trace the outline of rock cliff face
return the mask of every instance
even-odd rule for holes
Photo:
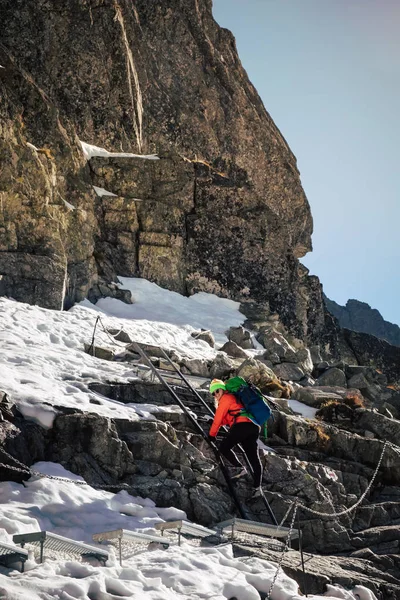
[[[341,327],[363,333],[371,334],[396,346],[400,346],[400,327],[385,320],[377,309],[373,309],[366,303],[351,299],[347,301],[346,305],[342,306],[324,296],[324,300],[327,308],[331,314],[337,318]]]
[[[188,293],[202,289],[240,300],[250,299],[279,313],[284,323],[299,337],[320,338],[330,323],[323,306],[320,283],[297,260],[311,249],[312,217],[301,185],[295,158],[266,110],[239,61],[233,35],[213,21],[211,1],[185,0],[72,0],[65,4],[48,1],[3,0],[1,8],[3,31],[0,47],[1,81],[0,265],[1,293],[54,308],[79,300],[103,281],[110,281],[118,274],[144,276],[170,288]],[[159,153],[160,161],[127,158],[92,159],[87,166],[78,139],[114,152]],[[92,184],[114,191],[116,197],[96,196]]]

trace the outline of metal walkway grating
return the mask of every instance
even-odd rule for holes
[[[44,531],[30,533],[13,535],[13,539],[16,544],[20,544],[23,548],[26,544],[35,546],[40,548],[40,562],[43,562],[44,552],[45,549],[53,552],[58,553],[86,558],[92,557],[104,563],[108,558],[108,552],[90,545],[80,542],[52,533]]]
[[[21,563],[21,572],[25,571],[24,570],[24,566],[25,562],[28,558],[28,553],[27,551],[16,546],[0,542],[0,564],[1,564],[7,567],[15,563]]]
[[[240,532],[278,539],[280,538],[285,539],[288,537],[290,531],[289,528],[272,525],[243,519],[234,518],[215,525],[215,530],[227,534],[231,534],[232,538],[234,538],[236,532]],[[294,540],[299,538],[299,533],[295,530],[290,533],[290,540]]]
[[[197,538],[205,538],[211,536],[216,536],[217,532],[200,525],[186,521],[182,520],[176,520],[156,524],[155,527],[156,529],[161,531],[163,536],[165,530],[178,534],[178,545],[180,545],[181,537],[182,534]]]
[[[118,540],[119,556],[120,565],[122,566],[122,542],[126,542],[132,545],[134,544],[138,545],[146,543],[146,544],[155,543],[161,544],[165,549],[172,543],[170,539],[160,536],[152,535],[140,532],[121,529],[114,530],[98,533],[93,535],[93,540],[100,543],[106,541],[112,542]]]

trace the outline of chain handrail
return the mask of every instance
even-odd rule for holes
[[[361,503],[364,499],[371,488],[376,477],[383,459],[384,453],[388,445],[392,446],[391,442],[385,441],[383,447],[381,455],[378,462],[377,466],[373,475],[370,482],[365,490],[356,503],[344,510],[339,512],[329,513],[314,510],[300,503],[298,506],[303,510],[310,513],[320,517],[329,517],[334,518],[342,516],[351,512],[357,508]]]
[[[281,556],[279,560],[277,568],[267,595],[266,600],[270,600],[272,592],[281,569],[285,553],[288,549],[293,529],[298,507],[298,499],[290,507],[290,511],[293,507],[293,514],[288,533],[286,538],[285,545],[282,551]]]

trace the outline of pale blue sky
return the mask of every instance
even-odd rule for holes
[[[388,320],[400,324],[400,38],[400,0],[213,0],[215,21],[235,34],[240,59],[269,112],[296,155],[303,185],[314,217],[313,252],[302,259],[312,274],[318,275],[328,296],[343,305],[350,297],[367,302]]]

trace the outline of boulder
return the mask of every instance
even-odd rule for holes
[[[303,370],[305,374],[311,374],[314,368],[313,362],[309,348],[303,348],[298,350],[296,354],[296,362],[299,368]]]
[[[225,352],[218,352],[216,356],[212,362],[209,369],[209,374],[210,378],[225,379],[223,378],[229,377],[235,368],[235,364],[233,360],[227,356]]]
[[[115,329],[110,328],[112,329],[107,329],[108,333],[116,340],[124,343],[131,344],[133,341],[128,333],[123,330]]]
[[[213,348],[215,347],[215,340],[213,335],[211,331],[202,329],[201,331],[195,331],[191,333],[191,337],[204,341],[210,346]]]
[[[107,418],[92,413],[90,414],[80,414],[60,415],[55,418],[52,431],[51,453],[53,462],[59,462],[72,471],[81,475],[89,482],[100,483],[104,482],[111,483],[130,473],[134,473],[136,469],[133,456],[126,443],[120,439],[115,423]]]
[[[347,344],[351,349],[356,357],[358,363],[362,365],[368,365],[383,372],[387,377],[390,384],[395,384],[400,383],[400,348],[392,345],[385,341],[377,338],[372,335],[348,330],[349,329],[342,329],[341,334]]]
[[[380,439],[389,441],[398,444],[400,437],[400,421],[383,415],[371,410],[359,408],[355,412],[353,422],[354,426],[361,430],[366,430],[370,431]]]
[[[269,384],[273,383],[277,378],[273,371],[266,366],[266,365],[255,359],[247,358],[241,365],[237,371],[237,375],[249,381],[261,389],[261,391],[267,388]]]
[[[213,486],[206,483],[200,483],[189,490],[189,496],[192,506],[195,522],[207,526],[223,521],[227,515],[231,513],[233,508],[230,496],[216,486]]]
[[[346,377],[344,373],[341,369],[334,367],[328,369],[324,372],[318,377],[316,382],[318,386],[333,386],[346,387]]]
[[[246,353],[239,345],[232,341],[228,341],[218,350],[221,352],[225,352],[229,357],[236,358],[245,358],[245,360],[248,356]]]
[[[297,364],[286,362],[280,364],[274,365],[274,371],[276,375],[280,378],[285,381],[298,381],[302,380],[305,374],[301,368]]]
[[[181,360],[181,365],[187,369],[186,373],[187,372],[195,376],[205,377],[209,377],[209,365],[207,360],[203,359],[188,359],[186,358]]]
[[[319,345],[311,345],[309,349],[311,357],[311,359],[314,365],[316,365],[322,362],[321,350],[320,349]]]
[[[241,326],[237,327],[231,327],[227,333],[228,340],[234,342],[239,346],[244,349],[253,349],[254,347],[250,332]]]
[[[146,460],[160,465],[165,468],[170,469],[176,468],[183,464],[189,465],[189,461],[185,455],[181,450],[176,436],[172,427],[166,423],[162,423],[158,421],[150,421],[142,420],[135,422],[118,422],[117,424],[121,437],[124,441],[131,452],[133,459]]]
[[[302,387],[294,391],[293,398],[309,406],[318,408],[324,403],[332,400],[341,401],[342,397],[340,394],[329,390],[330,388],[326,389],[317,387]]]
[[[164,358],[163,349],[160,347],[152,344],[148,344],[140,342],[137,342],[137,345],[150,357]],[[135,344],[127,347],[127,350],[134,352],[136,352],[135,348]],[[168,351],[164,349],[168,356],[172,353]]]
[[[113,350],[106,348],[91,345],[93,344],[84,343],[84,351],[92,356],[100,359],[109,361],[113,361],[115,356],[115,352]]]
[[[295,361],[296,354],[295,350],[284,337],[283,335],[275,330],[271,327],[264,327],[256,336],[257,341],[263,345],[267,352],[263,355],[267,358],[271,355],[276,355],[281,359],[285,359],[291,362]]]
[[[354,388],[356,388],[362,391],[363,390],[368,388],[370,384],[370,383],[367,379],[364,373],[364,371],[361,371],[351,376],[348,381],[348,386]]]

